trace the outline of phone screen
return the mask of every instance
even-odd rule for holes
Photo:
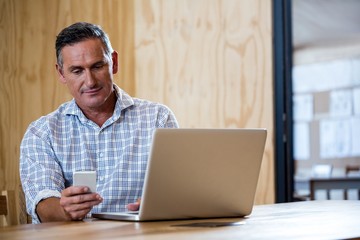
[[[96,192],[96,171],[79,171],[73,173],[73,185],[76,186],[85,186],[89,187],[89,191],[92,192]]]

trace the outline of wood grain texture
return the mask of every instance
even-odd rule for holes
[[[271,35],[271,0],[225,0],[221,1],[211,0],[152,0],[109,0],[105,1],[89,0],[0,0],[0,172],[0,190],[7,190],[19,192],[19,146],[24,133],[29,123],[54,110],[63,102],[72,99],[65,87],[59,83],[55,68],[55,53],[54,44],[56,36],[60,30],[76,21],[87,21],[99,24],[108,33],[114,48],[120,54],[120,73],[115,76],[115,82],[126,91],[135,96],[161,102],[171,107],[175,113],[182,127],[227,127],[264,127],[269,130],[256,203],[270,203],[274,201],[273,130]]]
[[[120,63],[121,73],[115,76],[115,82],[127,91],[134,95],[133,72],[133,56],[129,52],[133,45],[132,21],[133,7],[132,1],[128,1],[64,0],[49,1],[45,0],[0,0],[0,107],[0,190],[9,190],[19,193],[19,146],[24,133],[29,123],[54,110],[62,103],[71,99],[66,88],[57,81],[58,77],[55,70],[55,42],[56,36],[60,30],[76,21],[88,21],[101,25],[112,40],[113,47],[121,54]],[[17,197],[15,198],[14,207],[20,204]],[[17,218],[17,214],[12,217]]]
[[[360,201],[349,200],[345,201],[333,200],[331,201],[307,201],[277,204],[271,204],[255,206],[251,215],[246,218],[233,218],[201,219],[145,222],[135,223],[134,222],[101,220],[96,219],[83,221],[63,222],[56,222],[40,224],[0,228],[0,239],[42,239],[61,240],[65,239],[88,240],[108,239],[155,240],[170,239],[174,240],[193,239],[199,240],[218,239],[247,239],[251,240],[266,239],[286,240],[291,239],[360,239]]]
[[[274,201],[273,148],[273,124],[271,26],[271,1],[234,1],[230,0],[218,1],[212,0],[156,1],[148,1],[138,0],[135,4],[136,13],[135,20],[135,36],[136,56],[135,65],[136,93],[138,97],[149,99],[165,103],[175,112],[181,127],[228,128],[247,128],[258,127],[267,128],[269,132],[256,201],[258,203],[268,203]]]

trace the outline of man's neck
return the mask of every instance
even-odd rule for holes
[[[109,98],[108,97],[107,102],[104,107],[99,108],[87,109],[82,109],[82,110],[84,114],[87,118],[95,123],[100,127],[113,115],[117,97],[114,91]]]

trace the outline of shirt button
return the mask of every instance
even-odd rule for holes
[[[101,159],[104,155],[104,153],[100,152],[99,155],[99,156]]]

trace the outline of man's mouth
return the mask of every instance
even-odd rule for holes
[[[84,90],[83,91],[84,94],[90,94],[90,95],[98,93],[101,89],[101,87],[97,87],[95,88]]]

